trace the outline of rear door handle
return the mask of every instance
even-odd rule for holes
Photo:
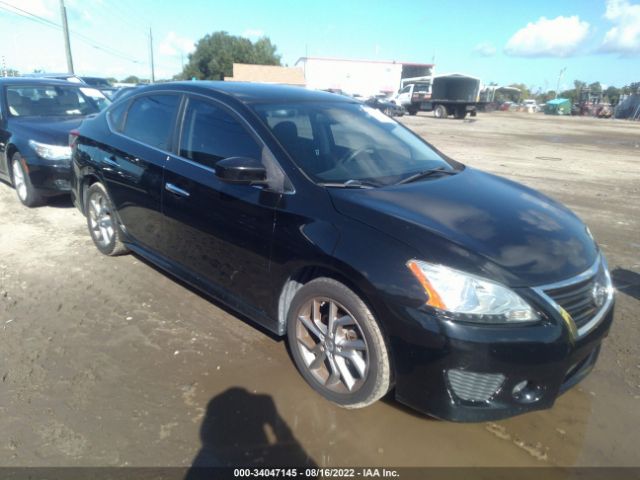
[[[181,196],[186,198],[190,197],[190,193],[186,190],[182,189],[171,183],[165,183],[165,189],[170,192],[176,195]]]

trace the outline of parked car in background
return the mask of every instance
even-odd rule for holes
[[[74,74],[62,73],[36,73],[32,74],[26,74],[22,77],[35,78],[44,78],[62,80],[74,83],[83,84],[94,89],[94,91],[99,91],[103,97],[110,98],[116,92],[117,88],[111,85],[106,79],[98,77],[93,77],[79,76]]]
[[[390,117],[397,116],[403,116],[407,111],[401,106],[396,104],[385,97],[377,96],[373,96],[363,101],[364,104],[381,111],[385,114]]]
[[[69,185],[71,150],[68,143],[69,132],[80,125],[83,119],[98,112],[109,103],[103,96],[104,103],[96,101],[94,96],[87,93],[90,88],[74,83],[50,79],[18,78],[0,78],[0,179],[10,182],[15,188],[19,199],[24,205],[32,207],[41,203],[49,196],[69,192]]]
[[[81,76],[80,79],[86,84],[99,90],[106,96],[111,99],[118,89],[112,85],[107,79],[99,77],[95,77]]]
[[[114,102],[127,95],[134,92],[138,87],[139,86],[128,86],[126,87],[121,87],[116,89],[116,90],[111,97],[111,100]]]
[[[537,113],[538,111],[538,106],[536,100],[532,99],[525,99],[522,103],[523,106],[526,112],[531,113]]]
[[[613,318],[614,291],[604,257],[585,225],[565,206],[523,185],[465,166],[445,156],[398,122],[354,99],[295,87],[247,83],[202,81],[171,83],[140,88],[73,132],[72,199],[87,219],[88,230],[97,249],[108,256],[132,251],[288,340],[293,361],[308,384],[327,399],[348,409],[368,406],[392,390],[394,397],[407,405],[440,418],[461,421],[485,421],[551,407],[558,396],[584,378],[593,367]]]

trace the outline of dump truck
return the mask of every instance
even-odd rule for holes
[[[480,79],[460,74],[435,75],[432,82],[431,98],[421,104],[421,110],[432,111],[436,118],[445,118],[451,115],[458,119],[464,119],[467,114],[475,116],[479,105]]]

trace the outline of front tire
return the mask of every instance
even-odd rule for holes
[[[91,185],[86,193],[85,199],[85,214],[87,219],[87,223],[91,237],[97,249],[102,253],[109,256],[115,256],[125,254],[129,251],[122,241],[122,234],[115,213],[113,205],[105,188],[101,183],[98,182]]]
[[[312,280],[298,290],[291,302],[287,318],[287,335],[292,357],[300,373],[310,386],[324,397],[343,408],[361,408],[374,403],[389,391],[391,384],[391,371],[389,355],[384,336],[375,318],[367,306],[354,292],[338,281],[323,277]]]
[[[24,165],[24,161],[20,153],[16,151],[11,159],[11,173],[13,185],[16,191],[18,198],[22,204],[30,208],[38,206],[43,203],[43,198],[36,188],[32,184],[29,175],[28,175]]]

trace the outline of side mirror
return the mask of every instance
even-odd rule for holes
[[[215,166],[216,176],[220,179],[229,183],[253,185],[266,185],[266,180],[267,176],[265,168],[260,161],[252,158],[244,157],[231,157],[218,161]]]

